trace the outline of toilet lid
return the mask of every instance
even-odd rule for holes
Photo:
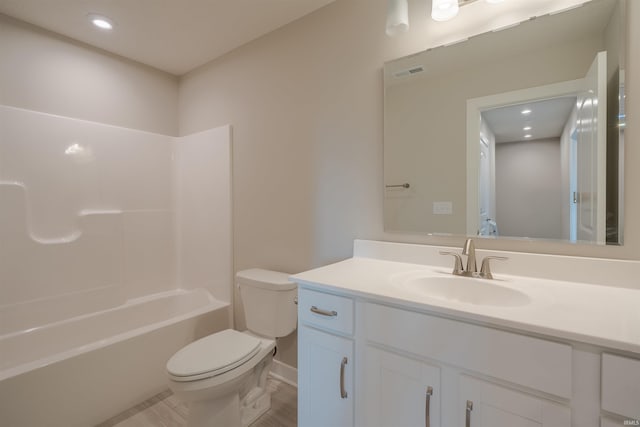
[[[182,380],[195,380],[219,375],[233,369],[249,360],[259,351],[261,343],[260,339],[231,329],[227,329],[200,339],[179,350],[167,363],[167,370],[174,377],[183,377]]]

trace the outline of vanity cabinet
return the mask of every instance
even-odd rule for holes
[[[390,347],[420,357],[497,379],[564,399],[570,399],[572,388],[572,349],[569,345],[518,334],[399,308],[367,302],[364,306],[365,313],[362,327],[365,331],[367,341]]]
[[[430,427],[609,427],[616,425],[633,425],[640,416],[640,360],[607,353],[592,347],[586,348],[526,334],[428,313],[399,304],[368,298],[324,292],[322,288],[301,286],[299,292],[299,426]]]
[[[602,356],[602,393],[601,397],[602,401],[602,409],[609,412],[629,419],[638,423],[629,425],[640,425],[636,420],[640,420],[640,360],[604,353]]]
[[[354,374],[353,303],[352,299],[330,294],[300,289],[298,295],[299,328],[298,337],[299,346],[298,359],[298,368],[300,373],[298,381],[298,419],[301,426],[333,427],[354,426]]]
[[[365,330],[367,346],[362,357],[366,360],[364,400],[365,406],[364,422],[357,425],[406,426],[533,427],[567,427],[571,425],[571,409],[564,401],[571,397],[571,347],[567,345],[374,303],[366,303],[361,306],[365,312],[363,324],[357,328]],[[432,386],[430,425],[425,416],[425,390]],[[549,399],[548,394],[556,396],[556,400]]]
[[[508,256],[510,260],[493,282],[451,276],[450,262],[439,253],[446,248],[385,242],[355,241],[353,258],[292,276],[306,301],[300,308],[301,359],[299,365],[299,397],[303,409],[298,420],[301,427],[316,424],[308,409],[311,389],[336,390],[336,365],[343,353],[351,352],[345,381],[349,390],[348,416],[331,425],[375,426],[484,427],[587,427],[640,426],[640,326],[638,314],[640,262],[491,251],[483,251],[482,256]],[[326,375],[316,371],[329,357],[309,358],[315,335],[309,331],[345,341],[345,348],[338,349]],[[313,405],[323,411],[337,406],[315,394]],[[311,311],[312,307],[336,311],[336,316],[323,316]]]

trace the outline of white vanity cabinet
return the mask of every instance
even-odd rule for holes
[[[379,427],[589,427],[640,426],[640,326],[638,314],[640,262],[491,251],[484,251],[483,256],[508,256],[507,268],[493,282],[451,276],[450,266],[443,266],[439,247],[382,242],[355,241],[353,258],[292,276],[300,286],[299,425]],[[345,384],[349,399],[336,399],[337,383]],[[342,381],[339,377],[341,359],[348,356]]]
[[[617,425],[639,425],[640,411],[640,359],[611,354],[596,347],[588,347],[520,333],[515,329],[505,330],[466,320],[433,314],[414,307],[335,291],[324,292],[321,287],[299,288],[299,334],[298,421],[300,426],[337,427],[355,426],[364,427],[610,427]]]
[[[366,362],[366,369],[363,373],[365,386],[362,395],[365,413],[356,415],[357,425],[405,426],[534,427],[571,427],[571,410],[568,404],[571,393],[572,350],[570,346],[563,344],[374,303],[362,304],[364,312],[363,325],[357,325],[366,337],[367,345],[362,357]],[[430,420],[425,415],[425,390],[432,386]]]
[[[298,295],[299,304],[298,357],[298,417],[300,426],[335,427],[354,426],[354,343],[353,336],[354,316],[353,299],[306,289],[300,289]]]
[[[427,427],[463,426],[474,427],[571,427],[571,410],[568,403],[571,397],[572,351],[568,345],[380,304],[301,287],[299,291],[299,426],[306,426]],[[354,391],[354,383],[361,387]]]

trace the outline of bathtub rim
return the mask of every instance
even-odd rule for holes
[[[204,293],[208,299],[207,303],[199,307],[163,320],[120,333],[60,352],[18,365],[0,371],[0,381],[6,380],[34,370],[39,369],[76,356],[106,347],[110,345],[143,335],[179,322],[200,316],[207,313],[230,307],[230,303],[215,299],[208,290],[203,288],[189,289],[178,289],[160,292],[130,299],[118,306],[81,315],[37,327],[11,333],[0,336],[0,339],[7,338],[37,330],[59,326],[91,317],[117,311],[124,307],[133,306],[160,299],[200,292]]]

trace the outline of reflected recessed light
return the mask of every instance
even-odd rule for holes
[[[523,128],[524,131],[528,131],[532,129],[532,128],[531,126],[527,126]]]
[[[524,138],[530,138],[533,136],[531,134],[528,134],[524,135]]]
[[[109,19],[101,15],[93,14],[89,14],[88,17],[91,23],[96,27],[105,30],[109,30],[113,29],[113,22]]]
[[[529,109],[525,109],[521,111],[521,114],[526,115],[530,114],[533,111]]]

